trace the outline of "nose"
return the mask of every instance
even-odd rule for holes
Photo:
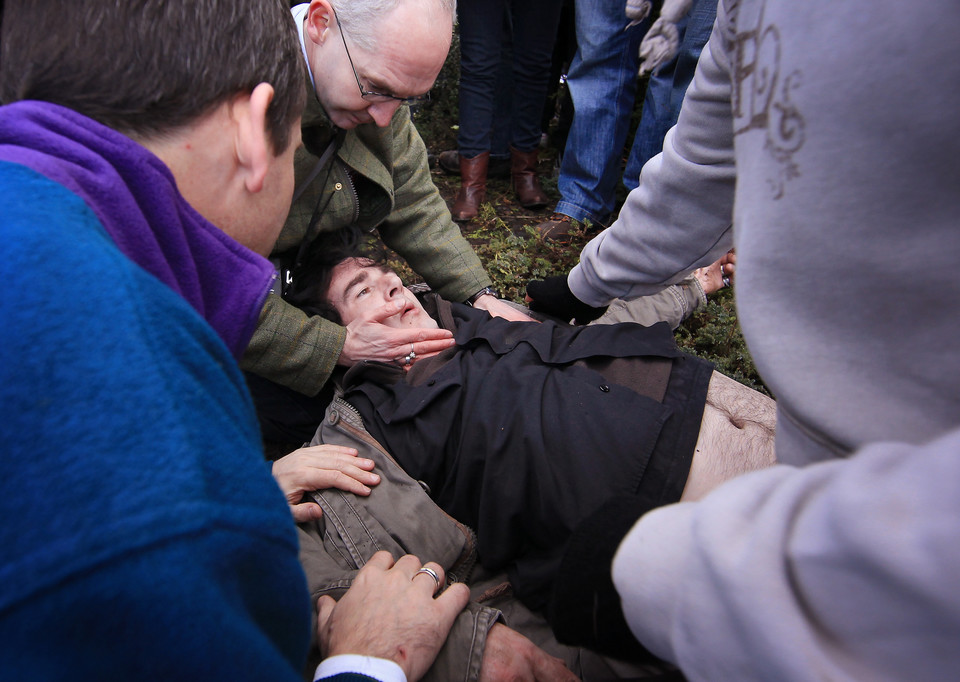
[[[403,298],[403,289],[402,282],[396,274],[392,273],[385,278],[382,287],[383,294],[387,302],[394,301]]]
[[[400,107],[401,102],[394,100],[373,103],[368,107],[367,111],[378,127],[387,127],[396,111]]]

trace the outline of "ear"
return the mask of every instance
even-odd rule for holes
[[[328,0],[312,0],[306,14],[304,28],[305,28],[304,35],[310,38],[312,42],[318,45],[322,45],[330,34],[330,30],[335,22],[333,7]]]
[[[251,193],[258,193],[262,188],[269,166],[270,156],[273,152],[266,126],[267,110],[275,93],[273,87],[267,83],[259,83],[249,95],[241,95],[233,102],[232,115],[236,123],[236,156],[238,165],[242,175],[245,188]]]

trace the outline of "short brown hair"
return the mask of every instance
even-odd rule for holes
[[[361,245],[360,237],[355,229],[348,228],[340,231],[323,235],[312,244],[300,267],[293,271],[291,285],[284,297],[287,302],[299,308],[309,315],[322,317],[338,324],[343,324],[340,315],[330,298],[329,291],[335,267],[345,261],[354,259],[362,263],[362,267],[377,267],[387,272],[391,270],[383,259],[371,253]]]
[[[290,144],[290,130],[301,113],[306,99],[301,50],[290,11],[278,0],[6,0],[0,42],[0,101],[7,103],[30,98],[62,105],[126,134],[154,137],[190,123],[238,93],[249,92],[262,81],[271,84],[276,92],[267,113],[267,127],[275,153],[280,154]]]

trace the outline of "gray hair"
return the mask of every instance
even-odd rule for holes
[[[402,2],[418,2],[434,17],[450,17],[451,31],[456,15],[456,0],[342,0],[335,5],[338,18],[343,22],[341,28],[357,46],[369,52],[376,52],[378,44],[376,34],[376,28],[380,21],[397,7]]]

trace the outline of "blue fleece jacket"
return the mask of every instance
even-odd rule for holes
[[[218,333],[207,320],[226,316],[226,306],[254,305],[259,281],[240,299],[211,295],[209,261],[238,253],[231,270],[240,283],[260,277],[265,266],[189,208],[160,160],[124,136],[52,105],[22,104],[0,108],[0,387],[0,425],[0,680],[170,679],[298,680],[307,654],[310,606],[290,514],[263,461],[251,400],[228,344],[244,344],[246,332]],[[111,229],[126,232],[156,263],[164,263],[163,251],[142,244],[186,243],[202,228],[207,244],[169,258],[172,271],[198,273],[172,283],[125,255]],[[49,156],[39,173],[25,129],[44,129],[61,148],[63,164]],[[96,157],[117,171],[97,199],[78,178]],[[131,177],[146,171],[154,188],[131,203]],[[117,206],[140,213],[141,220],[124,219]],[[91,133],[75,151],[69,143],[85,136],[72,127]]]

